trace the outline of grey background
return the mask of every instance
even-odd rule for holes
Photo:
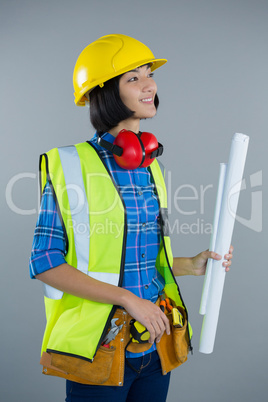
[[[214,352],[210,355],[200,354],[198,348],[202,317],[198,314],[203,278],[185,277],[180,280],[181,288],[188,307],[194,332],[193,343],[195,351],[185,364],[173,372],[168,401],[267,401],[267,278],[267,261],[264,242],[267,217],[259,204],[252,202],[251,191],[257,191],[265,197],[263,185],[250,189],[250,175],[264,171],[267,166],[265,155],[267,147],[267,84],[268,2],[259,0],[249,1],[228,0],[222,1],[161,1],[79,0],[37,1],[1,0],[0,7],[1,57],[1,228],[1,347],[0,400],[4,402],[23,401],[31,402],[64,401],[64,380],[41,375],[39,356],[45,320],[41,283],[29,279],[28,262],[37,213],[27,215],[15,213],[4,195],[9,182],[18,174],[31,175],[15,182],[12,191],[12,202],[22,210],[38,209],[38,155],[56,146],[81,142],[92,136],[87,109],[76,107],[73,102],[72,73],[76,58],[85,46],[102,35],[113,33],[122,33],[135,37],[148,45],[157,57],[166,57],[169,62],[155,73],[160,103],[158,114],[153,120],[144,122],[140,128],[153,132],[166,147],[161,160],[165,164],[171,183],[169,190],[172,198],[180,185],[187,184],[197,189],[198,200],[180,201],[180,208],[193,215],[185,215],[176,210],[174,202],[170,199],[170,222],[189,225],[200,223],[211,224],[216,193],[219,162],[227,162],[232,134],[240,131],[251,137],[244,176],[248,187],[240,195],[238,214],[246,219],[257,216],[262,217],[262,231],[257,231],[236,222],[232,242],[235,248],[232,270],[226,279]],[[195,234],[193,229],[187,234],[174,231],[171,237],[175,256],[192,256],[208,247],[210,237],[199,228]],[[205,194],[204,209],[200,203],[200,185],[210,186]],[[180,195],[193,196],[189,187],[181,191]]]

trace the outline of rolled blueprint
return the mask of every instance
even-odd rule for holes
[[[213,228],[210,240],[210,244],[209,248],[210,252],[215,250],[216,243],[216,239],[220,214],[221,206],[225,180],[227,164],[225,163],[220,163],[220,170],[219,174],[218,187],[214,213]],[[206,272],[203,287],[200,308],[199,312],[202,316],[206,313],[206,307],[209,290],[209,288],[211,277],[211,273],[213,260],[209,259],[207,263]]]
[[[202,353],[212,353],[214,346],[215,339],[223,290],[226,272],[222,264],[225,254],[228,253],[231,242],[239,197],[243,174],[248,146],[249,137],[240,133],[236,133],[233,137],[230,152],[229,159],[226,171],[225,180],[221,203],[217,230],[215,235],[216,239],[214,251],[223,257],[220,261],[213,260],[212,262],[210,283],[207,297],[206,310],[203,321],[200,339],[199,351]]]

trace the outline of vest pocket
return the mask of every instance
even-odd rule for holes
[[[110,376],[111,372],[112,364],[116,348],[115,347],[107,348],[100,346],[92,363],[86,360],[71,356],[63,355],[64,354],[51,353],[51,365],[67,373],[73,375],[90,382],[97,384],[102,384],[108,380]]]

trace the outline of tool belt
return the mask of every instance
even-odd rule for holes
[[[110,343],[108,348],[100,346],[92,362],[87,361],[79,358],[51,352],[43,352],[40,362],[43,367],[43,374],[61,377],[73,381],[84,384],[95,385],[122,386],[124,381],[125,357],[125,351],[126,345],[128,351],[138,353],[146,351],[150,349],[153,344],[147,343],[140,344],[131,342],[128,346],[130,335],[130,322],[132,318],[125,310],[118,308],[113,318],[118,318],[117,325],[124,324],[118,335]],[[172,370],[186,361],[189,349],[189,342],[187,330],[187,321],[185,312],[183,308],[178,307],[183,316],[184,321],[183,328],[175,328],[172,324],[172,316],[167,314],[170,321],[171,334],[167,335],[165,331],[161,338],[160,342],[156,344],[158,354],[160,358],[162,370],[162,374],[165,375]],[[159,306],[160,299],[155,303]]]

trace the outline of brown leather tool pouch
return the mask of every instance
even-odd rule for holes
[[[169,336],[165,331],[161,338],[160,342],[156,344],[161,363],[163,376],[169,372],[182,364],[187,360],[187,356],[189,351],[189,344],[187,326],[187,320],[185,311],[182,307],[177,307],[182,314],[184,323],[182,328],[174,328],[172,321],[172,316],[170,313],[166,316],[169,318],[171,331]]]
[[[123,324],[123,328],[113,341],[111,341],[109,349],[101,346],[98,350],[94,358],[93,362],[79,358],[62,354],[49,352],[43,352],[40,362],[43,367],[43,374],[61,377],[73,381],[80,383],[94,385],[122,386],[124,381],[125,353],[125,348],[130,338],[130,327],[129,323],[132,318],[127,312],[122,309],[117,309],[114,318],[119,318],[117,325]],[[170,318],[171,334],[167,335],[165,331],[160,342],[156,344],[162,367],[162,373],[165,374],[177,367],[187,360],[188,348],[187,323],[185,311],[179,307],[184,319],[184,324],[182,328],[173,328],[171,314],[166,315]],[[152,345],[148,343],[144,344],[131,343],[126,350],[136,353],[148,350]],[[159,299],[155,304],[159,304]]]
[[[43,366],[43,373],[49,375],[62,377],[79,383],[95,385],[123,385],[125,357],[124,359],[126,340],[127,342],[126,333],[127,326],[126,323],[126,318],[127,314],[121,309],[117,309],[114,318],[119,318],[118,325],[124,323],[122,330],[110,344],[110,348],[107,348],[100,346],[94,358],[93,362],[79,358],[63,354],[47,352],[43,352],[40,362]]]
[[[115,353],[115,348],[106,349],[101,346],[98,351],[94,360],[92,363],[82,359],[70,356],[53,353],[43,353],[40,363],[44,365],[43,372],[44,374],[57,376],[81,383],[88,384],[96,384],[100,385],[105,383],[110,378],[113,360]]]
[[[43,374],[61,377],[80,383],[94,385],[122,386],[124,381],[125,355],[125,348],[130,338],[130,322],[132,318],[125,310],[119,308],[116,311],[114,317],[119,319],[117,325],[123,324],[123,328],[110,344],[110,349],[100,346],[94,358],[93,362],[76,357],[66,355],[57,353],[43,352],[40,362],[43,367]],[[148,343],[144,344],[131,343],[126,350],[136,353],[148,350],[152,345]]]
[[[92,362],[71,356],[48,352],[50,353],[44,352],[40,362],[43,366],[43,372],[44,374],[57,376],[81,383],[87,384],[106,385],[105,383],[111,376],[112,367],[114,360],[116,349],[115,347],[107,349],[101,346],[98,350],[93,362]],[[118,384],[112,384],[117,386]]]
[[[54,353],[51,353],[51,364],[56,367],[73,375],[85,380],[90,381],[97,384],[101,384],[107,381],[110,376],[111,372],[112,364],[116,349],[114,347],[109,349],[102,346],[101,345],[92,363],[88,361],[70,356],[62,355]]]

